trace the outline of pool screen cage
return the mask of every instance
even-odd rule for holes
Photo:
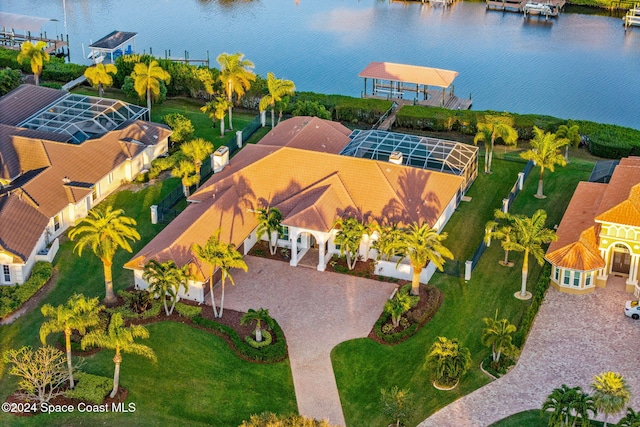
[[[351,141],[340,153],[341,155],[378,160],[457,175],[464,178],[463,191],[467,190],[477,176],[478,160],[478,148],[457,142],[428,137],[418,136],[378,130],[354,130],[350,136]]]
[[[133,120],[144,119],[148,116],[147,108],[134,105],[118,100],[94,97],[76,94],[68,94],[22,122],[18,126],[43,131],[67,134],[71,136],[71,142],[77,144],[89,139],[99,137]]]

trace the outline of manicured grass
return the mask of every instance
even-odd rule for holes
[[[500,316],[519,326],[531,302],[517,300],[513,295],[519,288],[521,277],[522,253],[511,253],[509,259],[515,263],[514,268],[502,267],[497,263],[504,255],[499,243],[488,248],[473,273],[471,280],[466,283],[462,279],[441,274],[435,274],[430,283],[443,291],[443,302],[439,311],[427,325],[408,341],[393,347],[384,346],[369,339],[352,340],[339,345],[332,351],[332,361],[347,423],[350,426],[384,425],[392,420],[384,419],[380,406],[380,389],[396,386],[411,390],[416,397],[418,410],[410,424],[417,424],[438,409],[491,381],[479,369],[480,362],[490,351],[481,344],[482,318],[493,316],[497,308]],[[499,171],[508,167],[508,162],[494,161],[495,173],[477,181],[473,190],[477,194],[490,194],[498,204],[480,203],[480,196],[475,196],[469,204],[470,208],[460,207],[447,227],[449,237],[446,242],[455,247],[456,254],[473,253],[484,232],[484,218],[500,207],[503,194],[492,195],[494,189],[501,188],[500,180],[506,179]],[[534,169],[526,181],[524,189],[516,199],[511,212],[531,215],[538,207],[549,210],[549,227],[559,221],[579,180],[587,179],[591,168],[587,162],[576,161],[546,177],[547,199],[539,200],[533,197],[537,187],[537,175]],[[429,372],[424,366],[426,352],[439,335],[457,339],[470,349],[473,358],[472,369],[462,378],[458,387],[452,391],[439,391],[432,387]],[[528,287],[532,290],[542,270],[535,261],[530,260]],[[508,180],[507,192],[516,180]],[[481,230],[476,229],[473,224],[481,224]]]
[[[490,427],[548,427],[548,417],[539,410],[530,410],[515,414],[491,425]],[[599,421],[595,421],[591,420],[589,424],[593,427],[599,427],[603,426],[603,423]]]
[[[252,413],[267,410],[282,413],[296,412],[296,406],[290,369],[288,362],[272,365],[258,365],[240,360],[229,349],[225,342],[212,334],[174,323],[165,322],[148,326],[152,337],[146,342],[157,354],[160,363],[156,366],[135,355],[124,355],[121,384],[131,392],[127,401],[137,404],[136,414],[112,414],[96,416],[76,413],[65,416],[44,415],[33,418],[17,418],[7,414],[0,414],[0,425],[93,425],[97,423],[133,425],[169,425],[190,424],[237,425]],[[63,304],[75,291],[90,296],[104,297],[104,285],[101,262],[89,251],[79,257],[72,252],[74,242],[68,241],[62,243],[54,264],[60,277],[56,286],[43,302],[54,305]],[[111,195],[104,202],[125,210],[125,214],[136,219],[142,239],[133,246],[134,254],[164,227],[150,223],[150,205],[155,204],[179,184],[179,179],[172,178],[136,192],[124,191]],[[17,348],[23,345],[40,346],[38,334],[43,318],[38,308],[9,325],[0,327],[0,349]],[[122,265],[131,258],[131,254],[121,251],[116,254],[113,267],[114,288],[119,291],[134,283],[131,271],[122,269]],[[112,352],[103,351],[87,359],[85,372],[109,376],[113,375]],[[16,378],[7,374],[6,368],[0,360],[0,402],[18,387]],[[47,341],[54,344],[58,337],[54,336]]]

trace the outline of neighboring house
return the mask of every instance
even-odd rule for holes
[[[119,187],[122,182],[130,181],[161,154],[166,152],[171,131],[165,126],[136,119],[147,114],[146,109],[119,101],[75,95],[63,91],[30,85],[23,85],[0,99],[0,285],[20,284],[26,280],[35,262],[40,259],[51,261],[57,249],[57,237],[78,220],[86,215],[89,209]]]
[[[581,294],[592,292],[598,287],[605,287],[610,275],[626,277],[626,290],[639,296],[638,275],[640,260],[640,157],[623,158],[612,173],[609,183],[581,182],[576,189],[557,231],[559,239],[550,245],[545,258],[552,264],[551,285],[562,292]]]
[[[295,117],[281,123],[256,145],[248,145],[233,158],[230,165],[212,176],[199,190],[189,197],[190,205],[124,266],[134,271],[136,287],[145,288],[149,285],[142,278],[144,266],[152,259],[162,262],[173,259],[179,266],[190,264],[196,279],[190,282],[189,290],[180,296],[201,302],[205,299],[205,281],[209,274],[208,266],[197,258],[191,250],[193,243],[203,244],[216,230],[221,229],[221,240],[235,244],[241,253],[247,254],[256,242],[267,236],[256,236],[256,208],[277,207],[283,216],[278,245],[290,249],[290,265],[295,266],[302,263],[323,271],[333,255],[340,253],[334,242],[336,231],[332,226],[337,217],[355,216],[365,221],[392,222],[404,224],[425,222],[441,230],[453,212],[467,187],[466,177],[397,164],[390,162],[339,155],[352,141],[350,130],[338,123],[311,117]],[[360,256],[364,259],[376,257],[366,237],[360,247]],[[375,132],[375,139],[388,142],[399,134]],[[475,157],[470,167],[477,172],[477,148],[473,147]],[[220,278],[217,271],[214,283]],[[456,143],[450,143],[453,151]]]

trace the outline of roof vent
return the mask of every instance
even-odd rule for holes
[[[68,176],[66,176],[62,178],[63,183],[66,184],[70,183],[71,181]]]
[[[390,155],[389,160],[389,162],[394,164],[401,165],[403,162],[403,155],[401,152],[397,151],[393,151]]]

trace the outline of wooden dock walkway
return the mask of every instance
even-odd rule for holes
[[[416,101],[415,99],[408,99],[387,95],[364,95],[365,98],[388,100],[394,101],[400,105],[416,105],[434,107],[440,107],[453,110],[466,110],[471,108],[472,104],[472,98],[460,98],[453,94],[448,92],[443,93],[441,90],[434,89],[426,90],[427,94],[427,100]]]
[[[625,31],[632,26],[640,26],[640,2],[632,7],[634,8],[629,9],[625,16],[624,15],[623,20]]]

